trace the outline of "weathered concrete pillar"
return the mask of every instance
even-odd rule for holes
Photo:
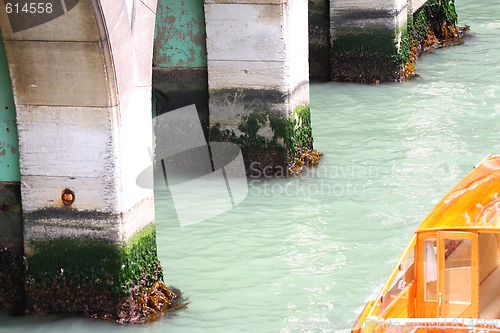
[[[23,257],[24,253],[23,238],[23,226],[20,189],[18,142],[15,107],[12,92],[11,82],[3,40],[0,33],[0,308],[19,313],[24,311],[24,266]]]
[[[0,10],[0,26],[4,39],[12,82],[18,122],[22,203],[24,222],[24,247],[26,259],[26,278],[27,310],[31,312],[90,312],[117,316],[131,308],[123,305],[127,297],[136,294],[140,287],[161,275],[156,253],[153,191],[136,186],[136,177],[151,164],[147,148],[151,146],[151,67],[156,1],[95,0],[65,1],[54,5],[50,17],[46,12],[35,19],[22,14],[8,16],[4,10]]]
[[[394,81],[400,78],[404,55],[400,53],[409,51],[401,48],[401,39],[406,33],[407,26],[408,6],[407,0],[330,0],[331,50],[332,79],[344,81],[372,82],[381,81]]]
[[[238,0],[228,2],[227,0],[205,0],[210,118],[210,141],[229,141],[239,144],[243,152],[247,173],[264,168],[270,173],[282,171],[300,151],[312,148],[309,107],[308,56],[308,0],[278,0],[262,1]]]
[[[154,116],[195,103],[206,138],[208,140],[208,87],[206,49],[205,17],[203,0],[158,0],[153,61],[153,90],[155,95],[153,108],[155,112]]]

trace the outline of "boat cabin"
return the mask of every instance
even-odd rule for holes
[[[436,206],[417,229],[375,301],[368,302],[353,329],[353,333],[385,331],[382,325],[367,325],[367,323],[382,322],[390,318],[461,318],[500,319],[500,157],[492,157],[484,160],[449,192]]]

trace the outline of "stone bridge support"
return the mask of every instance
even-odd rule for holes
[[[367,1],[353,0],[330,0],[331,52],[331,75],[333,80],[366,82],[387,81],[393,81],[399,79],[401,67],[401,61],[397,59],[401,49],[401,38],[406,32],[408,13],[409,14],[408,0],[371,0]]]
[[[288,165],[303,151],[312,148],[309,105],[308,48],[308,0],[279,0],[261,1],[239,0],[205,0],[205,14],[207,37],[207,57],[210,119],[210,140],[215,141],[229,141],[239,144],[242,150],[248,173],[265,169],[271,172],[280,172]]]
[[[159,0],[158,9],[153,63],[154,113],[158,115],[180,107],[195,104],[207,139],[212,142],[227,141],[237,143],[242,149],[248,173],[252,171],[250,167],[252,163],[257,173],[264,168],[272,173],[285,169],[301,152],[312,148],[309,108],[307,10],[307,0],[290,1],[286,0],[256,1],[244,0]]]
[[[326,40],[330,38],[331,52],[330,62],[331,68],[330,76],[332,80],[372,83],[398,81],[410,76],[414,75],[414,62],[428,33],[433,33],[439,40],[453,39],[454,34],[449,31],[456,31],[457,15],[455,9],[454,1],[426,0],[329,0],[330,22],[330,36],[326,36],[324,32],[324,3],[320,0],[311,0],[311,8],[319,13],[311,16],[314,20],[310,30],[320,37],[310,42],[317,48],[324,48]],[[317,57],[309,59],[314,62],[314,68],[325,68],[325,58]],[[322,78],[321,72],[315,71],[316,77]]]
[[[28,312],[75,312],[108,313],[116,316],[133,286],[138,284],[141,273],[159,274],[155,240],[153,191],[136,186],[136,177],[152,163],[147,149],[152,145],[151,111],[151,68],[156,0],[67,0],[53,18],[39,16],[40,22],[35,27],[27,16],[8,17],[5,10],[0,10],[0,27],[5,45],[15,103],[19,140],[20,185],[22,197],[24,249],[26,260],[26,304]]]

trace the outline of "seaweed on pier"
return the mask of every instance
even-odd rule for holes
[[[316,150],[308,150],[300,156],[297,160],[294,165],[289,168],[289,174],[292,175],[298,175],[302,173],[305,169],[307,167],[316,167],[319,165],[319,161],[323,155],[323,154],[319,152]]]
[[[464,37],[464,33],[469,30],[470,26],[459,27],[443,24],[439,29],[441,38],[437,37],[435,32],[432,30],[429,24],[425,38],[420,42],[413,43],[410,50],[410,54],[408,62],[405,65],[402,70],[402,78],[407,78],[416,75],[414,66],[415,66],[417,58],[423,53],[431,52],[437,48],[448,47],[463,44],[462,38]]]
[[[176,293],[168,289],[162,281],[157,281],[154,286],[148,289],[142,295],[138,297],[137,301],[139,308],[140,314],[141,315],[131,322],[136,323],[147,323],[155,321],[162,317],[165,312],[169,312],[178,309],[182,308],[189,304],[188,302],[183,302],[182,298],[180,298],[180,291]]]
[[[250,111],[245,115],[238,115],[240,119],[237,129],[223,128],[219,122],[210,127],[210,142],[231,142],[239,145],[243,156],[247,174],[252,175],[264,173],[268,176],[282,173],[293,165],[303,152],[312,149],[313,145],[310,110],[309,104],[303,104],[295,107],[291,114],[284,115],[278,110],[266,105],[246,105],[245,109]]]
[[[415,75],[415,67],[416,59],[423,53],[430,52],[438,48],[447,47],[463,44],[463,38],[470,27],[466,25],[462,27],[457,26],[457,20],[458,16],[456,12],[453,0],[447,3],[436,0],[429,0],[424,6],[408,18],[408,28],[402,39],[401,45],[401,49],[399,57],[403,60],[403,65],[401,71],[401,79],[407,78]]]
[[[419,54],[416,45],[412,45],[411,47],[409,60],[405,65],[402,70],[402,77],[405,78],[410,77],[415,75],[415,67],[414,67]]]

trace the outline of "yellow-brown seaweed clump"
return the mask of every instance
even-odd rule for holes
[[[181,308],[187,305],[188,303],[177,304],[175,301],[177,299],[178,295],[167,288],[163,282],[157,281],[154,286],[146,290],[146,292],[139,296],[137,301],[139,308],[140,316],[133,323],[145,323],[157,320],[166,312]]]
[[[419,43],[414,43],[411,47],[409,60],[403,68],[401,74],[402,78],[407,78],[415,75],[415,67],[416,61],[420,54],[426,52],[430,52],[438,48],[458,45],[464,43],[460,40],[464,37],[464,33],[471,28],[467,25],[463,27],[450,26],[443,24],[437,33],[441,35],[440,39],[437,37],[435,32],[428,26],[425,38]]]
[[[117,318],[109,315],[91,315],[95,318],[106,319],[115,319],[117,323],[122,324],[132,323],[135,324],[141,324],[153,322],[163,317],[164,314],[171,311],[182,308],[189,304],[181,296],[180,291],[176,290],[175,292],[166,287],[164,283],[160,281],[158,281],[151,287],[147,289],[142,293],[134,293],[130,295],[127,301],[124,305],[124,309]],[[136,285],[134,289],[139,288]]]
[[[469,30],[470,30],[470,26],[466,25],[464,27],[460,27],[443,25],[441,28],[442,35],[444,36],[445,40],[450,41],[458,40],[464,37],[464,33]]]
[[[415,67],[414,67],[419,54],[418,50],[415,44],[414,43],[411,47],[410,52],[410,57],[408,62],[404,67],[402,71],[402,77],[405,78],[410,77],[415,75]]]
[[[289,174],[292,175],[298,175],[302,173],[306,167],[317,167],[319,163],[320,158],[324,155],[316,150],[309,150],[304,153],[302,153],[293,166],[289,168]]]
[[[421,52],[429,52],[436,48],[440,47],[441,46],[441,42],[436,36],[434,32],[428,26],[425,39],[423,41],[421,48]]]

